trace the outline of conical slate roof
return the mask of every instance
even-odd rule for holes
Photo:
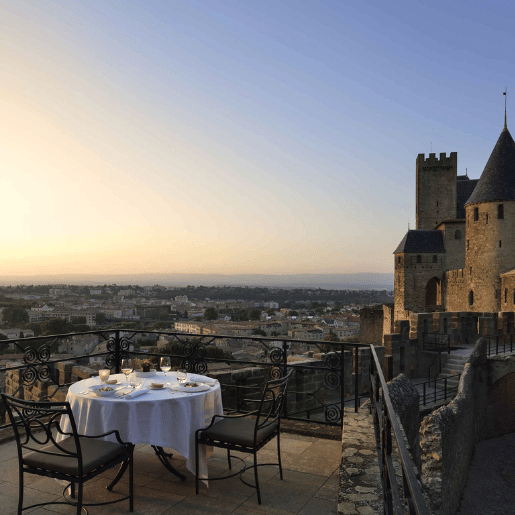
[[[493,150],[475,189],[465,204],[480,202],[502,201],[515,200],[515,143],[511,135],[506,126],[505,126]]]

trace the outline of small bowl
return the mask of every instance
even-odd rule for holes
[[[163,383],[152,382],[154,383],[151,383],[151,388],[156,390],[161,389],[165,386],[164,385]]]
[[[107,387],[103,385],[98,385],[95,387],[90,388],[90,390],[94,392],[98,397],[110,397],[115,395],[116,391],[114,388],[110,390],[105,390],[103,389]]]

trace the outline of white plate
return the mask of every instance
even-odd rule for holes
[[[191,392],[189,393],[206,391],[210,389],[209,385],[203,383],[199,383],[199,385],[195,387],[191,387],[180,385],[182,384],[177,384],[171,387],[175,390],[183,392]]]

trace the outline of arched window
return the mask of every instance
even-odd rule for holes
[[[498,204],[497,209],[497,218],[500,219],[504,219],[504,205],[502,204]]]
[[[458,240],[462,239],[462,234],[461,229],[460,231],[459,229],[455,231],[455,235],[454,235],[456,240]]]
[[[421,255],[417,255],[416,261],[417,259],[417,264],[421,263],[422,262],[422,258]]]
[[[475,222],[479,220],[479,208],[477,207],[475,207],[473,213],[474,211],[474,220]]]
[[[507,303],[508,291],[507,287],[506,289],[505,287],[504,294],[504,303]]]
[[[435,256],[434,254],[433,259],[433,263],[437,263],[438,261],[436,254]]]
[[[470,290],[468,298],[469,301],[469,305],[472,306],[474,302],[474,294],[472,290]]]

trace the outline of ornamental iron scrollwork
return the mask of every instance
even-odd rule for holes
[[[328,389],[335,390],[339,388],[341,384],[340,376],[336,373],[333,371],[326,373],[324,380],[325,384]]]
[[[184,343],[183,346],[183,352],[184,356],[189,357],[193,355],[195,350],[195,348],[193,344],[189,343]]]
[[[328,367],[332,369],[339,368],[340,366],[340,359],[341,359],[339,354],[335,352],[331,352],[326,355],[325,362]]]
[[[206,372],[207,374],[208,368],[207,363],[204,361],[200,361],[195,364],[195,370],[197,374],[204,375]]]
[[[270,353],[270,359],[272,363],[277,364],[282,363],[284,359],[284,353],[282,349],[276,348]]]
[[[338,406],[333,404],[334,405],[326,406],[325,411],[325,416],[326,422],[334,423],[342,421],[341,420],[341,410]]]
[[[269,370],[269,375],[270,379],[279,379],[283,377],[283,373],[280,367],[272,366]]]
[[[191,373],[195,371],[195,363],[193,360],[189,359],[184,359],[181,364],[181,368],[185,369],[187,371],[185,372]]]
[[[130,349],[130,340],[126,337],[125,336],[120,338],[120,350],[123,352],[128,352]]]
[[[206,346],[202,344],[198,344],[195,348],[194,355],[196,358],[200,358],[201,359],[205,357],[207,353],[207,351]]]
[[[32,365],[28,365],[22,372],[22,380],[24,385],[27,386],[31,386],[31,385],[35,384],[38,378],[38,372],[36,367]]]
[[[115,338],[113,337],[111,337],[107,342],[106,347],[108,352],[113,353],[115,352],[116,346]]]
[[[38,355],[37,350],[31,347],[27,347],[24,352],[24,362],[29,365],[37,362],[38,358]]]

